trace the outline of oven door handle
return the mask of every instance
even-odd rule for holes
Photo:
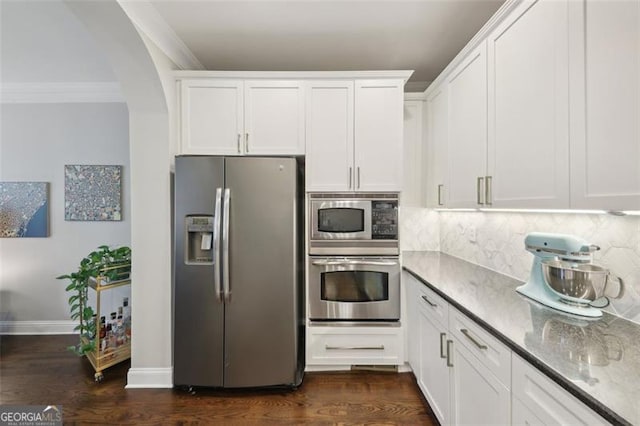
[[[398,265],[398,262],[392,261],[374,261],[346,260],[342,260],[338,261],[334,260],[316,260],[312,261],[312,265],[319,266],[332,266],[341,265],[350,266],[354,265],[373,266],[394,266]]]

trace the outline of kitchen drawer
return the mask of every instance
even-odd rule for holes
[[[426,313],[431,318],[436,321],[445,328],[448,328],[449,320],[449,306],[448,302],[424,284],[420,283],[419,290],[417,297],[419,298],[418,305],[422,311]]]
[[[404,358],[402,336],[402,328],[393,326],[385,327],[351,327],[347,326],[325,327],[308,326],[307,331],[307,343],[306,364],[311,365],[398,365],[403,364]]]
[[[511,350],[473,321],[455,309],[450,307],[449,314],[449,330],[457,339],[462,344],[473,354],[508,388],[510,388],[511,360]]]
[[[535,412],[533,421],[540,424],[551,425],[583,424],[588,425],[604,425],[609,424],[601,417],[538,370],[515,354],[513,358],[512,383],[512,398],[514,402],[512,417],[513,424],[529,424],[528,420],[523,422],[523,417]],[[519,406],[524,406],[526,410],[520,410]]]

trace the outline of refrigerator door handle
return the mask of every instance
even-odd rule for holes
[[[222,188],[217,188],[216,191],[215,201],[214,220],[213,245],[214,255],[214,289],[217,301],[222,301],[221,277],[220,274],[221,270],[220,247],[219,241],[220,237],[221,213],[222,193]]]
[[[224,298],[226,302],[230,302],[231,296],[229,271],[229,225],[230,219],[229,215],[230,207],[230,189],[225,187],[224,194],[224,205],[222,239],[222,251],[223,263],[222,278],[223,282]]]

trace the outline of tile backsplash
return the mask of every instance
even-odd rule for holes
[[[533,256],[524,249],[524,237],[530,232],[550,232],[576,235],[601,248],[594,256],[594,262],[607,268],[614,274],[622,278],[626,286],[625,293],[621,299],[611,301],[611,306],[606,310],[640,324],[640,216],[617,216],[597,214],[513,213],[493,212],[458,212],[452,211],[440,212],[418,208],[402,208],[400,212],[402,250],[438,250],[513,277],[525,282],[529,275]]]

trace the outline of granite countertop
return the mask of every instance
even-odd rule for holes
[[[566,314],[533,301],[515,291],[523,282],[440,252],[410,252],[402,252],[403,268],[447,300],[453,306],[477,322],[523,358],[532,364],[607,420],[615,424],[640,424],[640,325],[605,312],[600,319],[588,319]]]

